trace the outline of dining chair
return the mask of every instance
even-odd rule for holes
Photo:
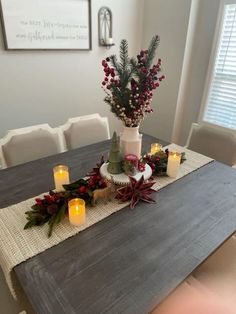
[[[97,113],[95,114],[88,115],[72,118],[69,119],[66,124],[61,127],[65,139],[65,143],[68,150],[77,148],[92,144],[109,139],[110,139],[110,136],[108,120],[106,117],[102,117]]]
[[[212,158],[218,161],[226,164],[232,166],[236,164],[236,132],[225,128],[211,125],[207,123],[200,123],[202,124],[193,123],[191,129],[186,145],[188,149],[195,151]]]
[[[0,269],[0,303],[1,307],[0,309],[0,313],[9,314],[33,314],[35,313],[32,308],[29,301],[27,299],[23,290],[19,287],[17,296],[17,300],[14,300],[10,292],[1,268]]]
[[[4,161],[3,162],[3,157],[1,153],[1,147],[0,149],[0,170],[3,169]]]
[[[24,128],[12,130],[8,131],[7,135],[2,139],[0,141],[0,147],[2,152],[3,160],[3,167],[9,167],[13,166],[59,153],[63,151],[63,146],[60,140],[59,135],[57,129],[53,129],[47,124],[43,124]]]
[[[219,295],[219,296],[224,297],[233,298],[236,294],[236,241],[236,237],[234,235],[227,241],[212,255],[198,268],[193,272],[193,276],[200,282]]]
[[[149,314],[214,314],[235,314],[235,304],[234,300],[231,300],[220,298],[215,294],[200,283],[192,280],[187,280],[183,283],[173,292],[159,305]]]

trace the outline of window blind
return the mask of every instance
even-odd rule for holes
[[[224,8],[224,14],[222,26],[218,48],[215,61],[212,79],[210,86],[203,120],[215,124],[229,128],[236,129],[236,4],[227,4]]]

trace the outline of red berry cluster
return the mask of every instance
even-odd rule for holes
[[[77,190],[80,195],[80,197],[83,196],[83,195],[93,191],[96,189],[102,189],[106,187],[107,185],[104,179],[99,175],[91,175],[90,178],[83,182],[83,186],[82,184]]]
[[[102,177],[100,176],[102,175],[93,175],[95,176],[91,176],[88,181],[88,187],[93,189],[104,188],[106,187],[106,183]]]
[[[145,162],[150,166],[153,172],[154,172],[156,168],[156,163],[157,165],[160,161],[160,157],[158,156],[145,155],[143,159],[144,161]]]
[[[62,196],[60,192],[57,193],[57,192],[50,191],[50,193],[46,195],[45,194],[43,199],[37,198],[35,200],[36,204],[39,205],[49,205],[56,202],[60,201],[60,200]]]
[[[44,196],[42,199],[38,198],[35,199],[36,206],[39,206],[40,210],[42,215],[48,215],[46,214],[53,215],[54,215],[62,205],[67,206],[65,200],[63,196],[63,193],[50,191],[49,194],[45,195]]]
[[[154,64],[149,70],[147,63],[148,50],[141,50],[140,54],[138,55],[137,56],[139,68],[140,71],[143,75],[143,83],[144,91],[148,92],[152,95],[151,91],[154,90],[159,87],[159,82],[166,78],[164,77],[166,76],[162,75],[158,77],[158,75],[161,70],[161,59],[159,58],[156,64]],[[147,98],[149,95],[148,93]]]
[[[153,155],[147,154],[143,156],[140,162],[140,163],[147,164],[151,167],[154,176],[155,175],[160,175],[166,173],[166,169],[169,152],[167,148],[165,151],[161,151]]]
[[[105,76],[102,82],[102,86],[104,86],[109,90],[111,89],[112,85],[119,87],[119,81],[115,79],[116,74],[115,73],[115,69],[109,66],[108,63],[110,60],[110,58],[109,57],[102,61],[102,65],[104,69]]]
[[[138,167],[138,169],[140,172],[144,172],[145,170],[145,163],[143,162],[139,162]]]

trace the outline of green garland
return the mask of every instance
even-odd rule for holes
[[[52,236],[52,232],[55,225],[61,222],[62,218],[67,214],[68,210],[68,203],[71,199],[76,198],[81,198],[85,200],[86,204],[91,204],[93,197],[93,191],[97,189],[102,189],[107,186],[105,180],[101,176],[99,172],[100,167],[104,162],[103,157],[100,162],[93,170],[86,179],[80,179],[70,184],[63,186],[66,191],[58,192],[51,191],[42,198],[36,198],[35,203],[31,208],[31,210],[26,212],[26,216],[27,222],[24,229],[27,229],[36,226],[41,226],[48,222],[49,228],[48,233],[48,237]]]
[[[99,189],[104,189],[107,185],[105,181],[100,174],[100,167],[104,162],[103,157],[87,178],[78,180],[70,184],[64,186],[65,191],[59,192],[51,191],[42,198],[36,198],[35,203],[30,210],[25,213],[27,221],[24,230],[36,226],[41,226],[48,223],[49,227],[48,232],[48,237],[52,236],[53,229],[55,225],[59,224],[64,217],[68,212],[68,202],[74,198],[81,198],[85,200],[86,204],[91,204],[93,199],[93,191]],[[116,198],[122,201],[130,200],[132,209],[140,199],[146,201],[153,202],[149,195],[151,192],[150,188],[153,183],[144,183],[142,177],[138,183],[134,178],[130,177],[133,186],[119,189],[117,192]],[[159,176],[166,175],[167,164],[169,151],[168,150],[160,151],[154,155],[144,154],[139,162],[139,170],[142,172],[145,168],[145,164],[149,164],[153,172],[153,176]],[[181,153],[181,163],[186,160],[185,153]],[[147,186],[147,191],[143,188]]]
[[[143,165],[147,164],[151,167],[153,174],[153,176],[164,176],[166,175],[168,159],[169,151],[167,148],[165,151],[160,150],[160,151],[155,154],[152,155],[148,154],[144,154],[141,159],[139,167],[141,168]],[[186,159],[184,151],[182,154],[181,152],[181,163],[183,163]]]

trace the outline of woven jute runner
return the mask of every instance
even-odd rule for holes
[[[25,230],[23,229],[26,222],[25,212],[30,209],[34,202],[35,197],[0,210],[0,264],[3,271],[10,290],[15,298],[17,294],[17,283],[14,276],[13,268],[17,265],[38,254],[58,244],[66,239],[75,235],[81,231],[98,222],[127,206],[127,203],[120,204],[116,201],[105,203],[100,202],[95,208],[88,209],[86,215],[86,223],[79,227],[74,227],[69,224],[68,218],[65,218],[60,224],[56,226],[50,239],[47,237],[48,225],[46,225]],[[186,161],[180,166],[180,170],[177,179],[166,177],[157,178],[157,179],[153,189],[158,190],[166,186],[205,165],[211,162],[212,159],[179,146],[172,144],[167,147],[171,150],[175,150],[186,153]]]

